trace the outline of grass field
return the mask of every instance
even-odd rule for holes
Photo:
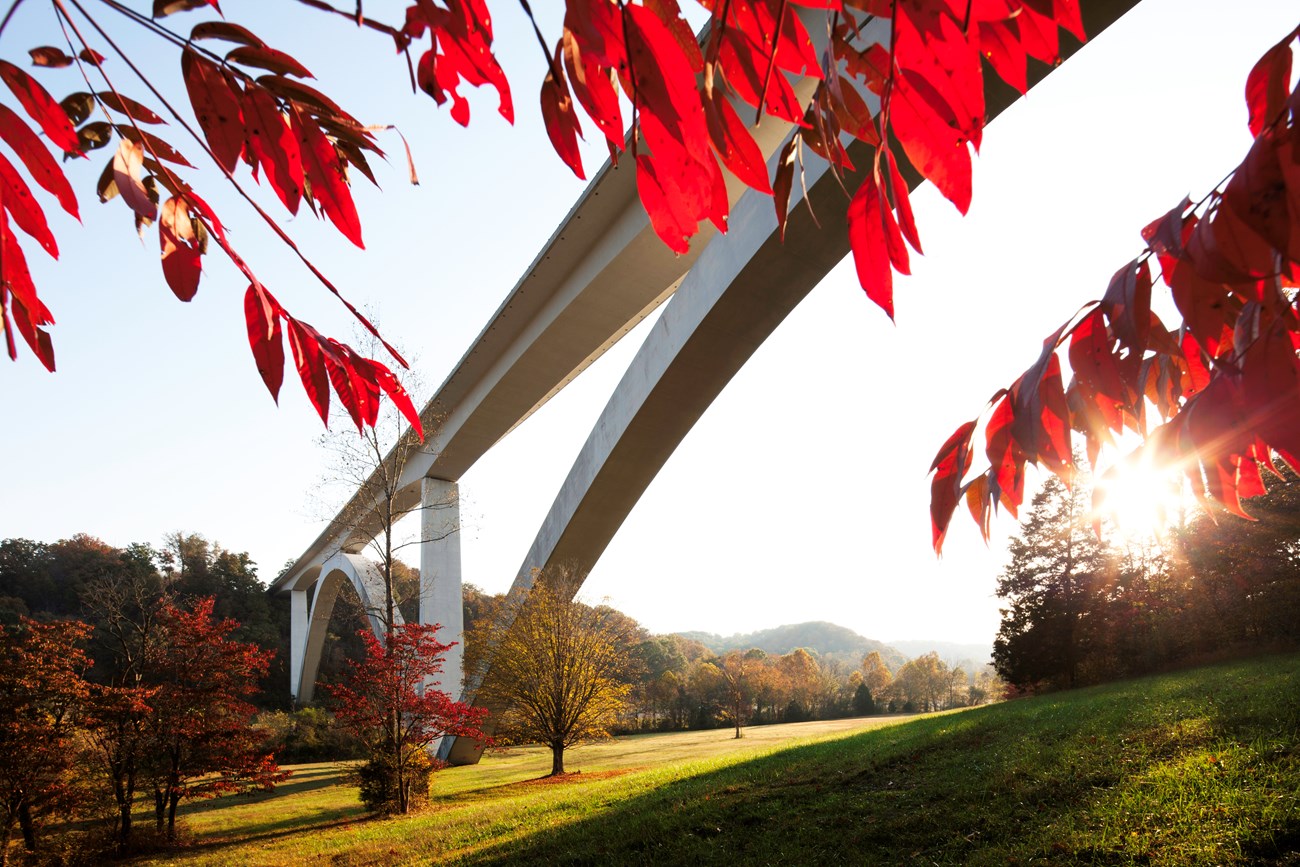
[[[185,814],[189,848],[139,863],[238,864],[548,863],[581,864],[1287,864],[1300,866],[1300,655],[1262,659],[907,721],[879,718],[751,729],[737,742],[726,730],[632,737],[576,749],[567,764],[582,774],[542,782],[550,760],[539,748],[514,750],[436,775],[432,806],[420,815],[388,820],[366,820],[336,766],[308,764],[272,796],[191,804]]]

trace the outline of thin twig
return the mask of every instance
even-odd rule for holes
[[[19,6],[21,6],[24,0],[13,0],[13,1],[9,9],[0,23],[0,35],[2,35]]]
[[[558,65],[557,60],[553,57],[537,22],[528,0],[518,0],[531,24],[536,38],[546,60],[551,74],[557,84],[564,79]]]

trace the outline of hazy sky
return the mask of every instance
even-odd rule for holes
[[[927,469],[941,441],[1032,361],[1044,336],[1105,288],[1111,273],[1140,250],[1139,228],[1189,194],[1197,199],[1242,159],[1249,145],[1242,88],[1252,63],[1296,23],[1294,0],[1242,0],[1227,17],[1221,3],[1147,0],[991,125],[976,163],[974,204],[964,220],[929,187],[913,196],[926,254],[897,285],[897,327],[865,299],[847,262],[836,268],[754,356],[669,460],[594,570],[584,592],[609,599],[653,630],[747,631],[808,619],[832,620],[872,637],[991,641],[998,620],[993,588],[1013,521],[1003,517],[987,549],[969,519],[958,514],[942,561],[930,554]],[[218,253],[208,257],[199,295],[188,306],[174,301],[160,274],[155,233],[137,241],[125,204],[98,205],[92,190],[107,154],[70,166],[85,226],[46,207],[65,256],[53,265],[28,246],[40,290],[55,314],[59,373],[48,376],[25,351],[18,363],[0,362],[3,409],[0,535],[53,540],[84,531],[113,543],[158,542],[167,531],[199,532],[229,548],[249,551],[267,580],[315,539],[323,524],[311,497],[326,457],[314,442],[321,429],[296,380],[286,382],[278,409],[261,386],[244,338],[243,281]],[[398,124],[410,141],[423,183],[409,187],[397,137],[381,138],[394,163],[378,167],[383,194],[357,183],[367,249],[363,254],[306,213],[284,225],[354,302],[374,312],[388,338],[415,360],[428,390],[443,380],[582,190],[547,144],[536,105],[542,57],[517,8],[503,3],[495,23],[519,118],[513,128],[497,117],[494,92],[470,93],[474,116],[468,132],[407,87],[405,68],[381,37],[357,36],[346,23],[300,11],[271,22],[255,4],[226,0],[225,14],[301,60],[340,103],[367,122]],[[464,578],[494,592],[507,587],[594,421],[646,330],[642,326],[479,462],[462,481]],[[206,171],[197,182],[262,280],[294,314],[335,336],[350,336],[348,316]],[[27,48],[62,39],[48,9],[28,4],[5,34],[0,53],[17,63]],[[124,43],[169,82],[179,79],[174,55],[129,37]],[[41,74],[55,96],[85,87],[72,69]],[[107,66],[123,93],[151,102],[118,60]],[[198,148],[172,127],[164,135],[195,160]],[[587,148],[589,175],[597,168],[598,150]],[[273,194],[255,191],[278,217]],[[553,9],[542,27],[557,34]]]

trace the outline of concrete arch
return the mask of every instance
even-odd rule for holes
[[[323,564],[311,589],[293,591],[293,624],[290,667],[291,691],[297,704],[312,702],[327,627],[343,582],[350,582],[367,614],[367,620],[376,637],[382,638],[386,631],[384,619],[385,595],[383,575],[379,565],[360,555],[338,551]],[[403,623],[400,611],[394,610],[394,627]]]

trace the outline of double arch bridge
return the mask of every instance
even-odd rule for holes
[[[632,164],[604,165],[429,403],[423,416],[436,420],[425,447],[405,457],[395,497],[398,511],[420,510],[420,623],[441,623],[440,640],[461,642],[463,628],[457,482],[474,463],[657,308],[665,305],[591,431],[517,573],[511,593],[528,593],[534,572],[555,563],[572,563],[584,574],[594,566],[632,508],[676,447],[742,365],[817,283],[849,253],[843,190],[823,161],[810,154],[803,172],[811,209],[792,206],[782,243],[770,199],[728,179],[731,215],[725,236],[705,225],[685,255],[675,255],[656,237],[637,196]],[[367,611],[379,611],[384,587],[377,567],[358,553],[379,533],[379,505],[363,488],[271,588],[291,597],[290,689],[297,702],[311,702],[326,628],[342,582],[350,582]],[[1081,0],[1087,33],[1094,37],[1136,4],[1137,0]],[[459,643],[448,654],[438,686],[472,702],[476,683],[461,687],[463,660]],[[791,127],[770,117],[751,131],[770,164],[791,132]],[[482,747],[467,738],[445,739],[439,755],[455,765],[477,762]],[[988,115],[995,118],[1019,96],[990,74],[985,79]],[[863,30],[863,40],[888,42],[888,23],[874,21]],[[847,147],[855,165],[868,165],[870,150],[856,141]],[[811,81],[795,84],[801,99],[811,96]],[[382,620],[372,614],[371,627],[381,634]],[[820,215],[820,228],[807,211]]]

